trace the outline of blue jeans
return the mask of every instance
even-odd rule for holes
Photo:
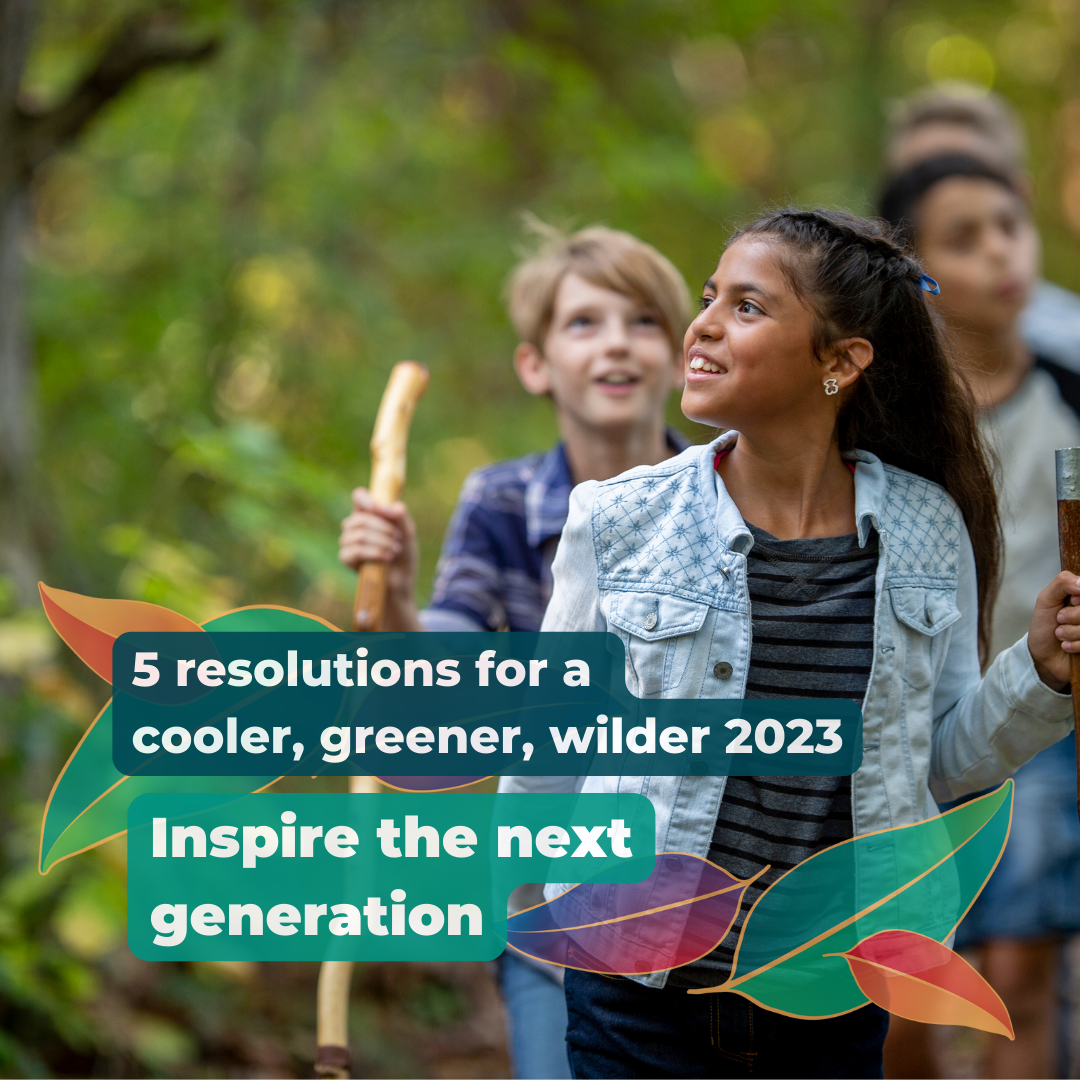
[[[1007,846],[993,875],[958,928],[955,948],[963,948],[998,939],[1035,939],[1064,936],[1080,931],[1080,823],[1077,816],[1076,757],[1074,736],[1070,736],[1038,754],[1016,772],[1012,823]]]
[[[852,1013],[828,1019],[804,1020],[770,1012],[733,993],[691,996],[681,989],[654,989],[626,980],[568,969],[565,984],[568,1018],[567,1042],[574,1078],[624,1078],[628,1080],[687,1077],[882,1078],[882,1050],[888,1027],[888,1014],[876,1005],[868,1005]]]
[[[567,1056],[566,1037],[567,1015],[563,989],[553,979],[507,950],[498,960],[499,978],[509,1025],[510,1051],[514,1074],[520,1080],[570,1080],[571,1074]]]

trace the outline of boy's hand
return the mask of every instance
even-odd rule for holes
[[[1080,654],[1080,577],[1063,570],[1039,595],[1029,629],[1028,647],[1041,680],[1053,689],[1060,691],[1070,682],[1070,654]]]
[[[418,556],[415,525],[404,504],[400,501],[387,506],[377,505],[366,488],[358,487],[352,493],[353,513],[343,520],[339,542],[339,559],[346,566],[356,571],[362,562],[380,561],[388,563],[385,620],[387,630],[421,629],[416,616],[415,590]]]

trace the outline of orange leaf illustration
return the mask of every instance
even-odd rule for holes
[[[177,613],[163,607],[140,601],[99,599],[49,587],[39,582],[39,587],[45,612],[54,629],[70,648],[97,674],[111,684],[113,643],[120,634],[131,631],[159,631],[166,632],[203,631],[198,624]]]
[[[925,1023],[965,1026],[1014,1038],[1010,1017],[998,994],[962,957],[938,941],[914,932],[899,930],[885,930],[864,939],[844,955],[862,992],[872,1001],[895,1015]]]

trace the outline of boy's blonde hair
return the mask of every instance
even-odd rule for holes
[[[559,285],[567,274],[574,273],[597,286],[615,291],[637,300],[654,311],[676,354],[681,351],[683,333],[690,320],[690,295],[684,280],[673,264],[650,245],[626,232],[593,225],[570,236],[531,217],[528,221],[530,229],[542,237],[539,248],[515,268],[508,281],[507,294],[509,313],[520,340],[543,350],[543,343],[550,326]]]

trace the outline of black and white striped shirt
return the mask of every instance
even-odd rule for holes
[[[873,654],[875,591],[878,545],[876,532],[861,549],[856,535],[782,541],[749,524],[755,543],[746,558],[753,634],[746,698],[849,698],[861,706],[869,679]],[[749,878],[767,864],[771,869],[746,890],[735,924],[720,946],[705,958],[671,975],[669,986],[714,986],[728,976],[739,931],[750,908],[767,886],[806,857],[852,835],[850,777],[769,777],[729,777],[710,846],[709,859],[741,878]]]

